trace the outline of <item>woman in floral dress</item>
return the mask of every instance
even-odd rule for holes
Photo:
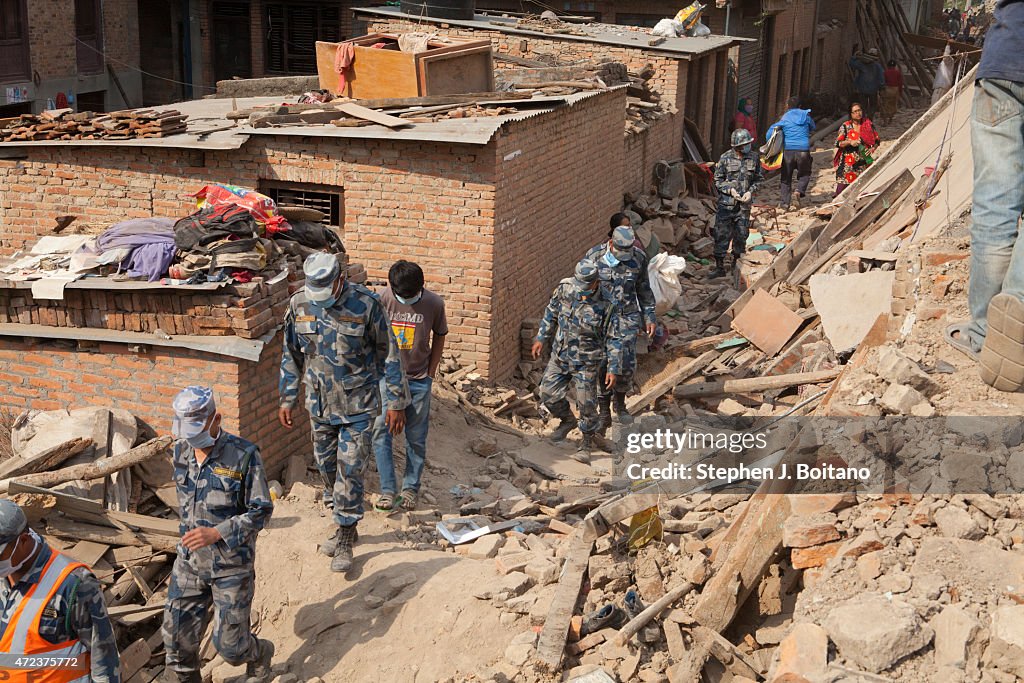
[[[838,132],[836,144],[836,151],[833,163],[837,170],[836,174],[837,184],[834,197],[840,195],[873,161],[872,154],[876,151],[880,141],[871,121],[864,116],[860,103],[852,103],[850,110],[850,119],[841,126]]]

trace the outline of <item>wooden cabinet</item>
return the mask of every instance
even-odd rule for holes
[[[340,43],[316,42],[317,64],[320,86],[337,95],[360,99],[401,98],[474,92],[487,92],[493,90],[493,68],[491,44],[489,40],[460,41],[456,40],[430,40],[426,50],[414,53],[400,51],[397,34],[371,34]],[[339,75],[335,68],[337,53],[340,45],[352,45],[353,54],[351,63],[346,71],[346,84],[343,91],[339,89]]]

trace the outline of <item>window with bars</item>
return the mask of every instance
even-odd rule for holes
[[[277,205],[282,206],[303,207],[317,210],[324,214],[325,218],[322,222],[327,226],[343,230],[343,188],[334,186],[261,180],[259,184],[259,191],[274,200]]]
[[[0,0],[0,82],[12,82],[26,80],[30,77],[29,44],[26,0]]]
[[[286,75],[307,75],[316,73],[315,41],[337,42],[342,40],[340,11],[338,5],[328,6],[309,3],[279,3],[265,3],[265,23],[266,45],[265,68],[268,73]]]

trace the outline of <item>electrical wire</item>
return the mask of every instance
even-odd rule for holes
[[[148,72],[131,64],[109,56],[103,51],[96,48],[81,40],[76,36],[72,36],[76,42],[90,50],[102,56],[105,61],[112,62],[128,69],[153,78],[175,84],[208,90],[216,92],[217,88],[215,87],[199,85],[168,78]]]

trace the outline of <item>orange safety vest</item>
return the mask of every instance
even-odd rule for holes
[[[89,653],[79,640],[71,640],[57,644],[50,643],[39,634],[39,627],[44,609],[50,603],[65,580],[74,569],[87,566],[82,563],[74,562],[64,555],[51,548],[51,557],[42,572],[39,582],[30,588],[14,611],[5,631],[0,638],[0,683],[90,683]]]

